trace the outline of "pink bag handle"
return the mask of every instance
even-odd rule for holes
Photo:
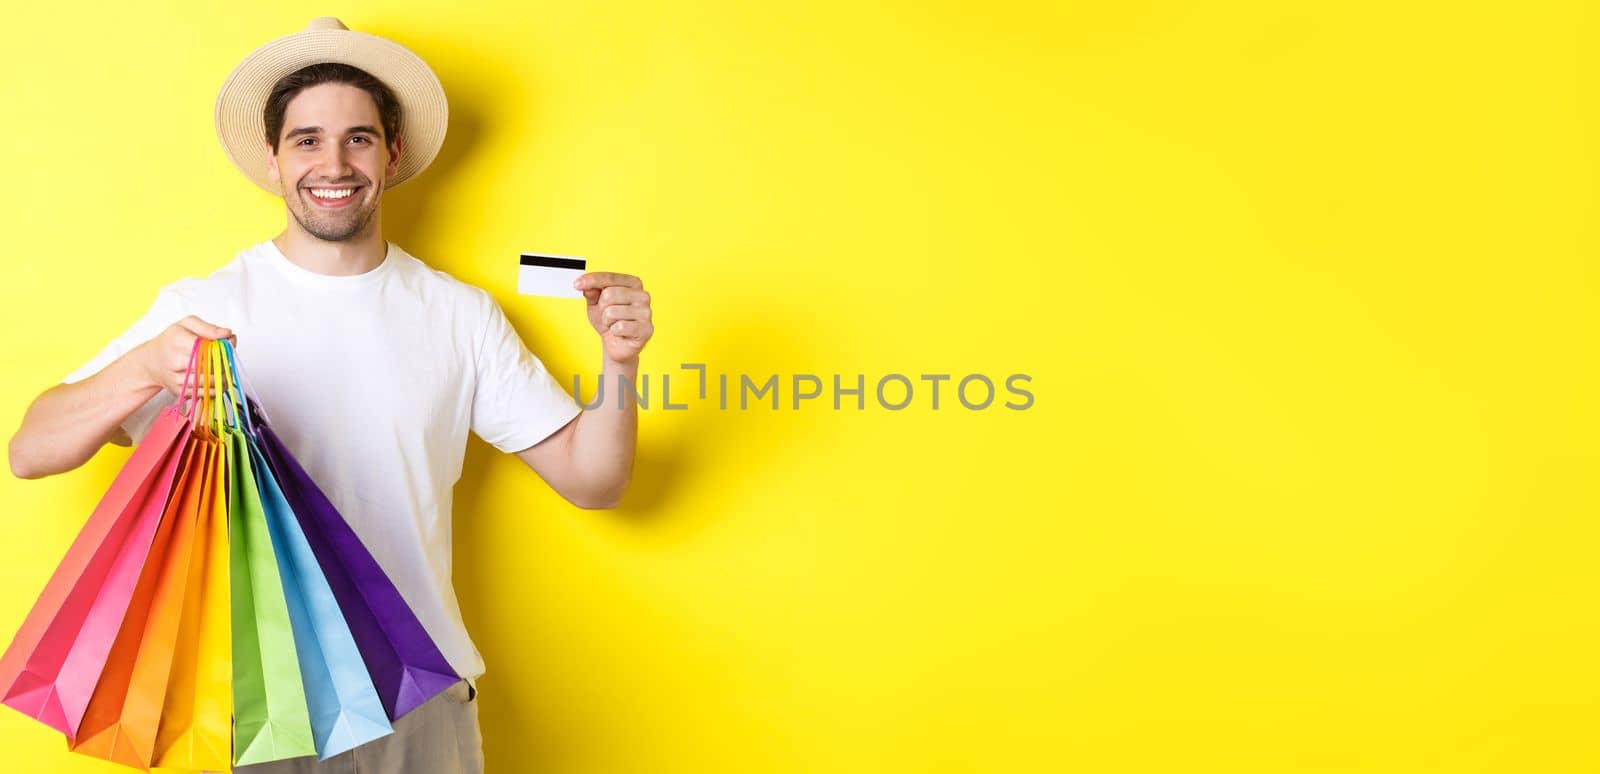
[[[185,402],[191,400],[188,396],[190,377],[196,376],[196,367],[202,339],[196,338],[192,346],[190,359],[186,371],[184,382],[179,394],[178,410],[180,414],[186,418],[191,417],[189,412],[193,409],[192,405],[185,407]],[[198,398],[198,379],[196,379],[196,398]]]

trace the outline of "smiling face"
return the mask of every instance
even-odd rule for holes
[[[268,148],[269,177],[280,187],[290,213],[306,232],[323,241],[343,241],[364,235],[373,224],[386,183],[396,173],[404,138],[396,137],[392,148],[386,145],[379,113],[371,96],[361,88],[343,83],[324,83],[304,89],[288,103],[276,152]]]

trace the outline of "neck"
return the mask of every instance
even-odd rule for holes
[[[325,275],[344,276],[364,274],[382,263],[389,248],[378,227],[376,213],[371,226],[358,235],[344,241],[332,242],[321,240],[304,231],[291,215],[289,227],[272,240],[287,259],[306,270]]]

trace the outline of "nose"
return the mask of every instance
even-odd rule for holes
[[[348,151],[345,145],[335,145],[331,153],[324,154],[323,176],[326,181],[344,181],[352,169],[346,156]]]

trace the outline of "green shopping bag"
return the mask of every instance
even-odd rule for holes
[[[224,430],[229,496],[230,575],[232,611],[234,719],[234,765],[243,765],[316,754],[315,746],[288,607],[252,465],[247,438],[236,424]]]

